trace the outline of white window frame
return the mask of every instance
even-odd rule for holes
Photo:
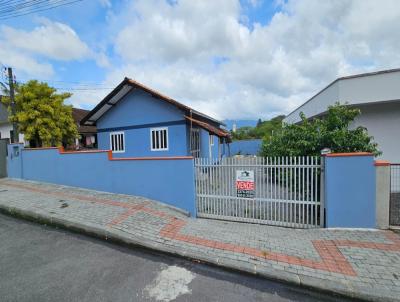
[[[210,133],[209,134],[209,144],[210,146],[214,146],[214,135]]]
[[[209,158],[212,159],[212,148],[214,145],[214,136],[210,133],[209,132],[209,137],[208,141],[209,145]]]
[[[110,138],[110,150],[112,150],[112,153],[124,153],[125,151],[126,142],[125,139],[124,131],[119,131],[115,132],[110,132],[109,136]],[[123,149],[121,150],[113,150],[112,147],[112,137],[116,135],[122,135],[123,145]]]
[[[156,128],[151,128],[150,131],[150,143],[151,151],[168,151],[169,149],[169,142],[168,127],[158,127]],[[165,130],[166,132],[166,141],[167,147],[165,148],[153,148],[153,141],[152,139],[153,135],[153,131],[162,131]]]

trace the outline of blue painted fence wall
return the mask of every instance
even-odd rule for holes
[[[376,176],[373,155],[368,155],[334,156],[325,156],[325,193],[326,227],[344,227],[367,228],[375,228],[376,224],[375,213],[375,190]]]
[[[247,140],[233,141],[230,145],[229,147],[231,156],[239,154],[244,155],[257,155],[261,149],[262,139],[255,139],[253,140]]]
[[[134,160],[108,160],[108,152],[60,154],[59,149],[23,150],[21,145],[9,145],[8,169],[9,177],[40,181],[64,185],[80,187],[108,192],[142,196],[163,202],[185,210],[195,216],[195,199],[193,159]],[[15,146],[20,149],[19,156],[11,155]]]

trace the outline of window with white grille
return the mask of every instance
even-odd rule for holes
[[[168,150],[168,128],[155,128],[151,129],[151,137],[150,135],[151,143],[151,150],[154,151],[163,151]]]
[[[125,152],[124,133],[125,132],[113,132],[111,133],[110,134],[110,149],[111,149],[113,153],[118,153]]]

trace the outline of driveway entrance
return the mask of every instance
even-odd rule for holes
[[[247,222],[298,228],[324,227],[323,182],[323,165],[320,157],[278,157],[270,158],[252,157],[232,158],[221,159],[195,158],[196,176],[196,201],[198,217]]]

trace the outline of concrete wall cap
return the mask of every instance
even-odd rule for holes
[[[375,160],[375,161],[374,165],[377,166],[390,166],[390,162],[383,160]]]
[[[324,155],[324,156],[329,157],[342,157],[359,156],[373,156],[373,154],[369,152],[352,152],[348,153],[332,153]]]

